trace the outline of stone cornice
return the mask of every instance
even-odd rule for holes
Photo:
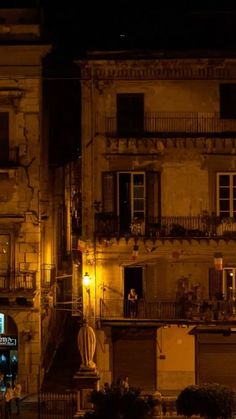
[[[81,61],[81,78],[85,80],[170,80],[236,80],[236,59],[172,59],[168,60],[117,60]]]

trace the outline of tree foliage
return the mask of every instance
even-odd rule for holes
[[[154,403],[151,397],[145,398],[140,398],[140,391],[137,389],[131,389],[125,392],[120,388],[109,388],[106,392],[102,391],[93,391],[90,397],[90,401],[94,406],[94,412],[87,412],[83,418],[85,419],[143,419],[151,417],[151,413],[154,406]]]
[[[176,402],[177,413],[187,416],[198,415],[213,419],[219,418],[226,419],[232,418],[235,408],[235,392],[231,389],[229,387],[218,384],[212,384],[194,385],[186,387],[179,395]]]

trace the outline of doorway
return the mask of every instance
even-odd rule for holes
[[[128,298],[128,294],[131,288],[134,288],[137,294],[139,300],[143,298],[143,268],[141,267],[125,267],[124,270],[124,298],[126,299]]]

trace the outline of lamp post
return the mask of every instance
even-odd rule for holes
[[[85,308],[84,313],[84,317],[86,321],[87,321],[90,316],[91,307],[90,294],[90,290],[91,278],[87,271],[85,272],[83,276],[83,281],[84,291],[85,289],[86,293],[84,293],[84,306]]]

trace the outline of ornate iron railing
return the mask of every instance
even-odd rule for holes
[[[142,132],[136,132],[136,136],[145,136],[145,135],[170,133],[177,134],[175,133],[198,134],[211,134],[236,133],[236,119],[221,119],[219,112],[210,112],[206,113],[196,112],[145,112],[143,128]],[[119,131],[119,127],[117,123],[117,118],[115,114],[106,113],[102,114],[97,112],[95,120],[95,130],[96,134],[104,135],[113,137],[126,136],[128,137],[133,135],[131,129],[127,128],[127,132],[124,132],[124,128],[122,128],[122,135]]]
[[[199,238],[214,237],[236,237],[236,220],[231,218],[227,219],[213,215],[195,216],[173,216],[147,217],[143,220],[133,219],[128,227],[123,227],[121,219],[114,213],[105,213],[101,212],[96,214],[95,215],[95,235],[103,237],[128,235],[132,236],[159,237],[186,237],[191,238],[195,237]]]
[[[103,319],[121,319],[127,318],[157,320],[186,320],[206,321],[229,320],[236,319],[236,306],[234,300],[217,300],[191,301],[187,300],[179,301],[167,300],[163,301],[157,300],[147,301],[144,299],[140,299],[133,301],[122,299],[100,299],[100,317]]]
[[[32,291],[36,289],[36,273],[34,272],[19,272],[21,273],[0,274],[0,290],[3,291],[8,291],[12,292],[19,291]]]

